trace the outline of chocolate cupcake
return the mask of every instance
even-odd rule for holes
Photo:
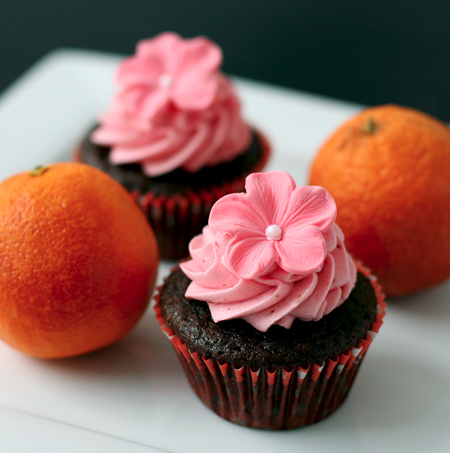
[[[219,71],[222,60],[221,49],[204,37],[184,40],[174,33],[165,33],[154,38],[138,43],[135,55],[124,60],[117,70],[116,81],[120,88],[114,97],[108,112],[100,116],[99,123],[90,130],[76,151],[76,158],[103,170],[122,184],[135,198],[144,211],[155,232],[163,259],[177,259],[187,256],[189,239],[200,233],[207,221],[211,207],[223,195],[244,190],[245,177],[252,172],[259,171],[266,165],[270,152],[269,144],[262,133],[250,127],[241,117],[239,101],[228,78]]]
[[[246,185],[247,193],[228,195],[214,205],[208,226],[190,244],[191,259],[182,263],[167,277],[156,298],[155,308],[158,321],[172,343],[194,391],[209,408],[227,420],[245,426],[268,429],[289,429],[314,423],[332,414],[345,400],[368,348],[382,323],[385,304],[381,289],[363,266],[355,263],[345,249],[342,232],[335,223],[336,207],[330,195],[321,187],[297,187],[289,175],[281,171],[249,175]]]

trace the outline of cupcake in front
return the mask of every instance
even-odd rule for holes
[[[384,294],[375,279],[361,263],[355,262],[345,249],[343,235],[336,223],[336,206],[328,191],[318,186],[296,186],[292,177],[284,171],[251,174],[246,180],[246,192],[224,196],[213,206],[208,225],[190,243],[190,258],[174,268],[157,292],[155,309],[158,321],[174,347],[193,389],[204,404],[226,420],[249,427],[282,430],[312,424],[332,414],[346,399],[366,352],[382,324],[385,311]]]
[[[187,256],[190,238],[200,233],[207,223],[211,206],[223,195],[244,190],[245,178],[248,174],[263,170],[271,153],[269,143],[263,134],[248,124],[242,117],[240,101],[230,79],[221,72],[222,51],[216,44],[204,37],[185,39],[174,33],[164,33],[152,39],[143,40],[138,43],[135,54],[123,60],[116,70],[115,81],[119,88],[113,97],[109,109],[98,117],[98,123],[89,132],[77,148],[75,155],[77,159],[101,169],[118,181],[132,194],[143,210],[154,230],[162,259],[179,259]]]

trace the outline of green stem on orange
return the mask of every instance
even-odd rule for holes
[[[375,132],[376,128],[375,124],[372,117],[368,117],[367,121],[366,122],[363,126],[363,131],[366,133],[371,134]]]
[[[49,167],[38,165],[40,166],[37,166],[32,170],[28,173],[32,176],[39,176],[46,172],[49,168]]]

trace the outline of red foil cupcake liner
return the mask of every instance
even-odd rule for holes
[[[300,366],[291,367],[256,368],[208,359],[196,351],[191,351],[167,325],[161,315],[158,293],[155,298],[156,302],[155,308],[157,320],[173,345],[193,390],[204,404],[220,416],[229,421],[247,427],[276,430],[286,430],[315,423],[329,416],[339,408],[346,398],[368,349],[383,323],[386,305],[381,287],[365,268],[358,264],[358,270],[370,278],[377,298],[377,317],[371,328],[361,340],[353,347],[334,358],[329,358],[322,364],[313,363],[305,369]]]

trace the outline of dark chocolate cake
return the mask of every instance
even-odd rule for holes
[[[161,290],[159,302],[162,316],[167,324],[173,331],[190,349],[216,361],[224,361],[236,364],[257,367],[269,367],[302,365],[304,368],[313,363],[321,364],[327,358],[334,357],[357,345],[359,340],[363,338],[374,322],[377,314],[377,300],[370,280],[359,272],[356,284],[348,299],[339,307],[318,321],[305,322],[297,319],[289,330],[279,326],[273,326],[266,332],[260,332],[245,321],[238,319],[216,323],[212,320],[207,303],[185,298],[185,292],[191,280],[178,268],[170,274]]]

